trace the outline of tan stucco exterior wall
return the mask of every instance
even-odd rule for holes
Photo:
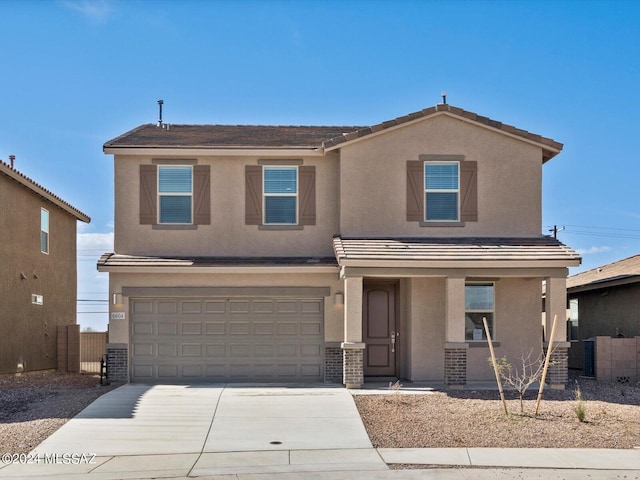
[[[324,333],[326,342],[341,342],[344,334],[343,319],[343,306],[334,304],[335,292],[342,292],[342,282],[338,279],[337,268],[335,274],[327,273],[305,274],[244,274],[240,273],[222,274],[137,274],[113,273],[109,274],[110,284],[110,294],[121,293],[123,287],[225,287],[246,286],[259,287],[263,286],[274,287],[282,286],[291,287],[330,287],[330,295],[325,297],[324,310]],[[126,312],[126,320],[110,320],[109,333],[111,343],[129,343],[130,319],[128,298],[124,297],[122,305],[110,305],[110,312]]]
[[[64,211],[20,184],[0,174],[0,246],[0,306],[0,373],[11,373],[24,370],[40,370],[57,368],[56,338],[57,326],[76,324],[76,294],[77,290],[76,255],[76,219]],[[49,254],[41,253],[40,244],[41,207],[49,211]],[[33,305],[31,299],[32,294],[43,295],[43,305]]]
[[[541,278],[502,278],[495,282],[495,312],[494,341],[501,344],[494,349],[498,358],[506,356],[510,363],[515,366],[520,364],[522,355],[527,355],[532,350],[532,360],[536,359],[542,350],[542,327],[540,321],[541,307],[540,296]],[[495,375],[488,361],[490,354],[488,347],[470,347],[467,351],[467,374],[469,379],[476,381],[490,381],[495,380]]]
[[[395,129],[390,129],[378,135],[371,135],[365,140],[341,148],[340,173],[341,190],[340,203],[340,233],[344,235],[398,236],[538,236],[541,232],[541,205],[542,159],[540,148],[449,116],[437,116]],[[465,161],[478,161],[478,222],[467,222],[464,227],[420,227],[418,222],[406,222],[406,160],[418,160],[421,154],[465,155]]]
[[[325,157],[302,158],[304,165],[316,166],[316,225],[305,225],[303,230],[258,230],[257,225],[245,225],[245,165],[258,165],[259,157],[197,157],[198,164],[211,166],[211,225],[198,225],[197,230],[158,230],[149,225],[139,225],[139,165],[152,163],[152,159],[159,159],[163,157],[115,155],[115,251],[120,254],[145,255],[252,256],[333,256],[331,237],[338,232],[338,210],[339,206],[338,181],[339,168],[336,154]]]

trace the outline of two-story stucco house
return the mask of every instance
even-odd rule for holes
[[[439,105],[369,127],[252,126],[144,124],[104,144],[104,152],[115,156],[115,252],[103,255],[97,267],[110,275],[111,311],[109,355],[112,375],[138,382],[213,381],[330,381],[357,387],[368,377],[393,377],[455,386],[492,379],[482,318],[487,318],[498,354],[519,357],[523,351],[543,349],[540,300],[541,282],[547,285],[547,318],[565,317],[567,267],[580,264],[579,255],[561,243],[541,234],[542,165],[562,150],[560,143],[445,104]],[[553,379],[559,385],[566,380],[566,329],[558,328]]]
[[[11,373],[58,368],[58,328],[76,324],[77,267],[76,258],[76,221],[91,222],[89,217],[16,169],[11,158],[10,163],[0,162],[0,373]]]

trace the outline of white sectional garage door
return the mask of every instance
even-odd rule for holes
[[[136,382],[210,382],[229,381],[262,382],[323,381],[323,299],[261,298],[134,298],[130,300],[131,312],[131,381]]]

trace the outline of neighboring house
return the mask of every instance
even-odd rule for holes
[[[115,156],[115,253],[104,254],[97,265],[100,272],[109,272],[112,297],[109,352],[111,375],[137,382],[212,381],[326,381],[358,386],[367,378],[399,378],[457,385],[493,379],[482,318],[486,316],[500,355],[518,359],[523,351],[542,349],[540,285],[546,279],[549,313],[565,316],[567,267],[580,265],[579,255],[558,241],[541,235],[542,165],[562,150],[560,143],[443,103],[372,127],[180,125],[144,124],[104,144],[104,152]],[[558,329],[556,358],[549,380],[562,385],[566,380],[566,339],[563,329]]]
[[[569,336],[571,343],[569,362],[570,368],[584,369],[583,340],[600,336],[632,338],[640,335],[640,254],[568,277],[567,288],[570,309]]]
[[[0,161],[0,303],[0,373],[8,373],[52,369],[58,367],[57,342],[58,327],[76,324],[77,271],[76,266],[76,221],[91,222],[89,217],[15,169],[11,157],[11,165]]]

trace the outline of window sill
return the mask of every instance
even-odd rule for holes
[[[280,230],[284,231],[289,230],[303,230],[303,225],[258,225],[258,230]]]
[[[469,348],[487,348],[490,346],[489,345],[488,341],[467,341]],[[492,343],[494,347],[500,347],[500,342],[494,342],[496,341],[492,342]]]
[[[153,230],[196,230],[198,229],[198,225],[169,225],[159,224],[155,224],[151,226]]]
[[[465,226],[465,222],[438,222],[434,221],[432,222],[420,221],[419,224],[420,227],[463,227]]]

